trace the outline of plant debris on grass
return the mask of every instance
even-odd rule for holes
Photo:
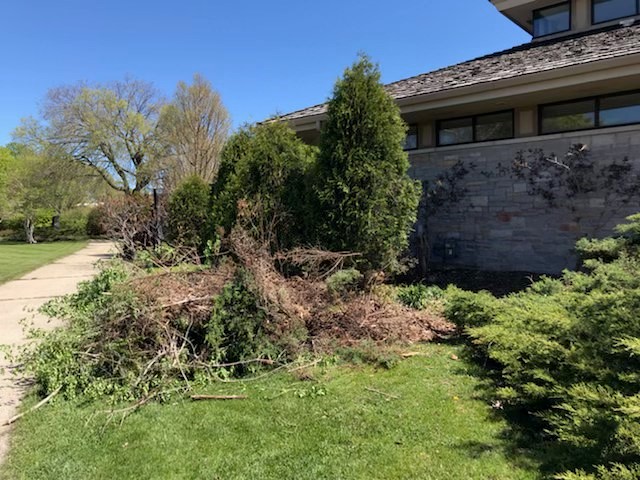
[[[453,332],[454,326],[429,309],[415,310],[365,288],[355,288],[348,282],[337,290],[328,286],[330,277],[318,265],[325,263],[330,272],[347,254],[334,254],[318,251],[296,252],[298,267],[310,264],[310,269],[287,276],[278,267],[278,260],[239,226],[228,236],[225,254],[213,267],[163,268],[152,271],[138,270],[123,262],[110,264],[96,279],[83,285],[77,294],[53,302],[44,309],[48,314],[68,320],[65,328],[41,334],[40,342],[26,347],[20,358],[23,371],[35,378],[38,392],[43,397],[56,390],[68,400],[80,396],[87,398],[111,397],[114,402],[129,401],[134,409],[150,400],[168,398],[172,392],[193,393],[193,388],[215,381],[261,373],[265,369],[281,368],[297,359],[330,353],[336,349],[370,341],[377,345],[410,344],[447,336]]]

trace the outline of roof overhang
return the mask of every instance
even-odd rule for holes
[[[562,0],[490,0],[493,5],[504,15],[523,29],[530,34],[533,34],[533,23],[532,18],[534,10],[559,3]]]
[[[535,94],[548,98],[543,103],[554,101],[550,96],[552,91],[572,91],[574,98],[589,95],[585,86],[602,84],[614,86],[617,79],[640,78],[640,54],[631,54],[626,56],[603,60],[526,75],[488,82],[426,94],[396,99],[403,115],[414,114],[418,112],[439,111],[456,108],[466,105],[492,102],[497,105],[503,99],[528,96]],[[290,125],[297,131],[319,130],[321,122],[326,118],[326,113],[323,113],[289,120]]]

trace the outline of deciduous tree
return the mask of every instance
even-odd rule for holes
[[[221,151],[230,129],[230,117],[219,95],[205,78],[196,73],[190,86],[184,82],[178,83],[173,100],[163,108],[160,125],[167,149],[168,168],[166,172],[168,185],[177,185],[183,180],[193,175],[197,175],[208,183],[213,183],[219,167]]]
[[[58,157],[68,157],[83,165],[88,166],[100,175],[110,187],[128,194],[133,194],[147,188],[157,175],[164,148],[158,133],[158,120],[163,102],[159,94],[151,84],[137,80],[127,79],[106,85],[93,85],[81,84],[56,88],[49,91],[44,103],[43,113],[44,125],[32,120],[25,121],[16,131],[17,138],[51,149],[56,148]]]

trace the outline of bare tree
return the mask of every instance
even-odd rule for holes
[[[195,73],[191,86],[179,81],[173,100],[163,108],[160,124],[168,154],[168,167],[166,171],[166,181],[173,186],[186,177],[197,175],[209,183],[213,182],[217,174],[221,150],[230,130],[230,120],[228,112],[224,106],[219,95],[212,87],[209,81],[200,75]]]
[[[144,190],[156,177],[163,155],[163,145],[158,134],[158,123],[163,102],[159,94],[151,84],[133,79],[126,79],[112,84],[91,86],[86,84],[58,87],[49,91],[44,103],[43,114],[46,124],[42,125],[33,120],[24,122],[16,131],[16,138],[60,149],[60,153],[94,169],[106,182],[109,186],[126,194],[132,194]]]

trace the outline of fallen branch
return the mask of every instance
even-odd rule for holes
[[[195,401],[208,400],[244,400],[248,398],[246,395],[191,395],[191,399]]]
[[[47,403],[60,392],[62,386],[61,385],[45,398],[25,412],[16,415],[5,422],[1,426],[7,426],[12,424],[25,415],[34,411],[41,407]]]
[[[410,358],[423,355],[422,353],[418,352],[406,352],[408,353],[403,353],[400,355],[404,358]]]
[[[388,398],[395,399],[400,399],[400,397],[396,395],[391,394],[380,391],[373,388],[367,387],[364,389],[370,392],[378,394]]]
[[[253,363],[260,363],[266,365],[272,365],[276,362],[270,359],[260,358],[253,359],[240,361],[226,363],[212,364],[205,364],[209,367],[214,368],[221,368],[235,366],[248,364]]]

